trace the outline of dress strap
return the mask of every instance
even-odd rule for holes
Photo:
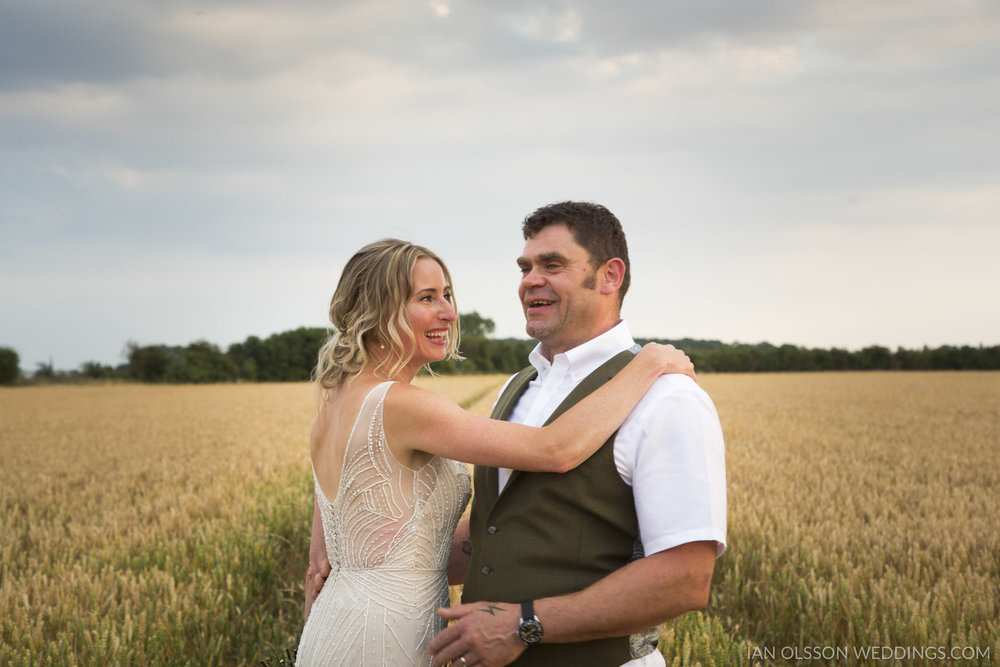
[[[370,401],[374,400],[379,404],[383,403],[388,390],[393,383],[394,385],[396,381],[391,380],[378,384],[371,390],[369,392],[365,399],[362,410],[368,406]]]

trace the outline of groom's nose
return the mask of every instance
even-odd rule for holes
[[[540,271],[533,267],[523,274],[520,283],[520,288],[522,292],[528,288],[544,285],[544,277]]]

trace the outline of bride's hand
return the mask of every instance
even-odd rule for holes
[[[670,344],[664,345],[652,342],[646,344],[636,356],[636,361],[658,368],[662,374],[677,373],[687,375],[697,382],[697,378],[693,364],[688,356],[682,351]]]

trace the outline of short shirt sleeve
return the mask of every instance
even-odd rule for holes
[[[695,541],[714,541],[719,556],[726,548],[726,502],[724,444],[720,422],[713,403],[706,393],[689,377],[677,374],[660,377],[620,428],[615,444],[615,462],[623,480],[632,486],[642,542],[647,555]]]

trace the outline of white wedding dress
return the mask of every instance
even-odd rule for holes
[[[364,401],[348,441],[339,486],[333,499],[328,499],[316,480],[315,484],[331,571],[305,623],[297,653],[297,665],[407,666],[432,664],[427,644],[445,626],[435,611],[449,602],[446,570],[454,528],[470,497],[470,475],[461,463],[436,456],[417,471],[398,463],[386,443],[382,418],[384,399],[392,381],[374,387]]]

